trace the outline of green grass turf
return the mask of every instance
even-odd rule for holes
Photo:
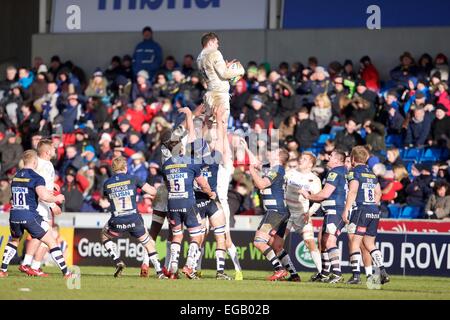
[[[139,277],[139,268],[127,268],[121,278],[112,278],[114,268],[100,267],[81,267],[81,288],[77,290],[69,290],[59,271],[54,267],[45,268],[51,275],[47,278],[31,278],[19,273],[16,266],[10,266],[9,278],[0,278],[0,299],[145,299],[149,300],[172,299],[188,299],[199,300],[214,299],[233,300],[256,299],[260,300],[285,299],[429,299],[450,299],[450,278],[426,277],[413,277],[391,276],[391,282],[385,285],[379,290],[368,290],[365,284],[354,286],[339,284],[334,285],[308,282],[310,274],[304,273],[300,274],[304,282],[300,283],[280,282],[263,281],[269,272],[253,271],[244,271],[244,281],[215,281],[215,271],[209,270],[203,271],[203,279],[196,281],[183,278],[179,280],[158,280],[153,277],[145,279]],[[345,275],[346,280],[350,275]]]

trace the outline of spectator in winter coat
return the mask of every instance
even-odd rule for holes
[[[431,75],[435,73],[435,72],[439,72],[441,76],[441,80],[444,81],[448,81],[449,77],[449,69],[448,60],[447,56],[442,53],[440,53],[436,56],[435,61],[435,67],[430,73]]]
[[[445,114],[447,110],[444,106],[439,104],[435,109],[435,118],[432,123],[429,137],[428,138],[428,144],[440,147],[447,147],[450,140],[450,117]]]
[[[20,68],[19,71],[19,84],[25,89],[23,90],[28,90],[31,86],[34,80],[34,75],[32,72],[25,68]]]
[[[84,199],[83,194],[89,183],[83,176],[77,174],[73,168],[69,168],[65,173],[65,179],[64,183],[61,187],[61,192],[66,198],[64,205],[64,212],[80,212],[81,208],[82,208]]]
[[[310,148],[319,137],[320,136],[320,132],[317,126],[317,123],[309,118],[309,112],[306,107],[302,107],[297,114],[298,118],[297,124],[294,131],[294,136],[300,148]]]
[[[372,62],[369,56],[365,56],[361,58],[360,63],[361,67],[360,71],[360,75],[361,79],[365,82],[368,89],[377,92],[380,90],[380,79],[378,71],[372,63]]]
[[[319,94],[315,100],[315,106],[311,110],[310,115],[310,119],[316,122],[319,130],[323,131],[329,124],[331,120],[332,116],[331,102],[326,94]]]
[[[77,153],[77,149],[74,145],[70,145],[66,147],[65,156],[62,160],[61,164],[59,166],[58,164],[59,169],[58,171],[61,176],[63,176],[65,172],[66,172],[68,168],[74,168],[75,170],[79,170],[83,165],[83,159],[80,154]]]
[[[0,140],[0,149],[1,159],[0,174],[3,175],[12,169],[17,167],[23,153],[23,149],[21,145],[17,142],[17,138],[15,134],[11,132],[7,132],[5,136],[1,142]]]
[[[106,96],[107,96],[107,80],[104,76],[102,71],[98,68],[93,74],[89,84],[86,90],[85,91],[85,95],[88,97],[98,97],[102,98]]]
[[[431,219],[450,219],[450,185],[446,182],[442,182],[436,184],[434,188],[434,192],[429,198],[425,207],[425,211]]]
[[[407,186],[406,190],[407,196],[406,201],[407,205],[420,207],[424,208],[427,200],[433,191],[431,185],[432,181],[432,177],[430,173],[431,169],[427,165],[419,164],[415,164],[416,169],[420,172],[419,176],[415,177],[411,184]]]
[[[6,76],[5,80],[1,81],[0,82],[0,100],[11,90],[11,86],[17,82],[18,80],[17,73],[17,69],[13,66],[8,66],[6,69]]]
[[[148,71],[149,79],[153,79],[161,65],[163,56],[161,47],[158,43],[153,40],[153,32],[151,28],[147,26],[142,30],[143,37],[143,41],[138,44],[135,49],[133,56],[133,71],[136,75],[139,71],[143,70]]]
[[[139,132],[135,131],[131,131],[124,145],[125,149],[125,153],[127,156],[131,156],[133,154],[137,152],[145,152],[145,144],[141,139],[141,135]]]
[[[366,131],[366,135],[365,140],[366,140],[366,144],[370,145],[372,149],[375,153],[386,150],[385,139],[385,128],[382,124],[375,122],[371,120],[367,120],[366,122],[365,120],[363,127]]]
[[[132,155],[128,160],[128,170],[127,174],[137,177],[142,183],[146,183],[148,175],[148,171],[145,165],[145,158],[142,152],[137,152]]]
[[[137,73],[137,82],[133,84],[131,95],[132,102],[133,101],[135,101],[138,97],[142,97],[146,102],[150,102],[153,96],[153,91],[151,83],[149,80],[149,74],[146,70],[142,70]]]
[[[431,129],[431,124],[433,120],[433,114],[430,112],[425,110],[424,106],[416,106],[414,110],[414,115],[409,123],[405,140],[405,145],[411,147],[419,147],[425,145],[429,134]]]
[[[26,150],[31,148],[31,138],[33,134],[39,131],[40,127],[40,122],[41,118],[40,114],[35,111],[34,106],[26,105],[21,106],[21,110],[23,117],[19,125],[19,131],[21,135],[23,148]]]
[[[447,116],[450,116],[450,97],[448,91],[448,86],[445,82],[441,82],[437,85],[437,89],[439,89],[434,93],[437,98],[436,104],[440,104],[444,106],[447,110],[446,112]]]
[[[340,130],[342,131],[337,132],[335,140],[336,146],[344,151],[350,152],[352,148],[358,145],[362,145],[364,141],[363,140],[360,135],[356,132],[357,128],[357,123],[353,118],[349,118],[346,122],[345,126],[345,130]]]
[[[418,68],[415,63],[414,59],[410,52],[404,52],[400,57],[400,65],[393,69],[390,73],[391,79],[394,81],[395,85],[404,88],[408,88],[408,80],[412,77],[416,77],[418,74]]]
[[[324,68],[319,66],[315,68],[315,72],[312,73],[307,81],[304,82],[300,87],[300,93],[306,95],[304,103],[307,105],[313,105],[315,98],[320,94],[324,93],[328,95],[332,89],[332,85],[329,78],[329,74]]]
[[[399,110],[392,107],[391,106],[388,112],[387,133],[390,134],[401,134],[403,128],[403,124],[405,120]]]
[[[64,107],[62,114],[63,118],[63,122],[62,124],[64,133],[71,133],[75,130],[75,126],[78,125],[83,112],[81,103],[80,103],[76,94],[73,94],[68,97],[68,103]]]
[[[270,112],[259,95],[254,95],[251,101],[251,105],[252,109],[248,110],[247,115],[246,114],[247,121],[246,122],[252,127],[254,127],[255,123],[258,119],[261,119],[264,123],[264,127],[267,129],[271,120]]]

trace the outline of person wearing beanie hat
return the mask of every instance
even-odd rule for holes
[[[148,72],[149,78],[147,79],[153,79],[156,73],[161,66],[163,58],[163,53],[161,47],[158,43],[153,40],[153,31],[151,27],[145,26],[142,31],[143,41],[138,44],[134,51],[132,69],[135,76],[139,71],[144,70]]]
[[[435,118],[432,123],[431,128],[430,134],[428,138],[428,144],[431,145],[446,148],[450,146],[450,117],[446,115],[447,111],[448,111],[446,107],[442,104],[438,104],[435,108]]]
[[[92,75],[88,86],[85,91],[85,95],[88,97],[97,97],[102,98],[106,96],[107,94],[107,87],[108,83],[106,78],[105,78],[101,69],[97,68]]]
[[[150,102],[153,96],[153,92],[152,85],[149,79],[150,79],[149,72],[145,70],[141,70],[137,73],[136,78],[136,83],[133,84],[131,95],[132,101],[134,101],[140,97],[144,98],[146,102]]]
[[[343,67],[342,77],[347,80],[354,81],[356,80],[357,76],[356,72],[354,70],[354,66],[352,60],[346,59],[348,60],[345,60]]]

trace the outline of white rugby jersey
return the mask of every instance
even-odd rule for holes
[[[50,161],[44,160],[38,157],[38,165],[36,171],[39,175],[43,177],[45,181],[45,186],[49,191],[53,192],[54,188],[55,172],[53,164]],[[50,207],[54,207],[54,204],[49,204],[40,200],[37,210],[41,216],[46,217],[50,214]]]
[[[315,213],[321,205],[318,203],[314,203],[311,207],[310,211],[310,201],[298,193],[300,189],[303,189],[310,192],[314,194],[320,192],[322,185],[320,180],[314,173],[310,172],[305,174],[300,172],[297,170],[288,170],[285,177],[286,181],[286,191],[285,195],[287,204],[290,211],[292,215],[299,214],[303,214],[308,212]]]

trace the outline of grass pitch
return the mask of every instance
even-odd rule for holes
[[[190,280],[183,278],[179,280],[156,280],[153,275],[147,279],[139,278],[139,268],[126,268],[121,278],[113,278],[114,267],[81,267],[80,289],[69,289],[68,285],[57,268],[45,268],[51,275],[47,278],[34,278],[25,276],[18,271],[16,266],[10,266],[9,277],[0,279],[0,299],[13,299],[17,300],[26,299],[99,299],[103,300],[126,299],[134,299],[157,300],[166,299],[209,300],[247,300],[256,299],[260,300],[287,299],[375,299],[379,300],[402,299],[450,299],[450,278],[426,277],[413,277],[391,276],[391,282],[378,289],[369,290],[365,284],[365,275],[362,285],[352,286],[341,284],[333,285],[307,282],[312,274],[300,273],[303,282],[299,283],[281,282],[269,282],[264,280],[269,273],[258,271],[244,271],[244,281],[215,281],[215,270],[203,270],[203,280]],[[346,281],[351,275],[345,275]],[[72,287],[78,284],[71,282]]]

